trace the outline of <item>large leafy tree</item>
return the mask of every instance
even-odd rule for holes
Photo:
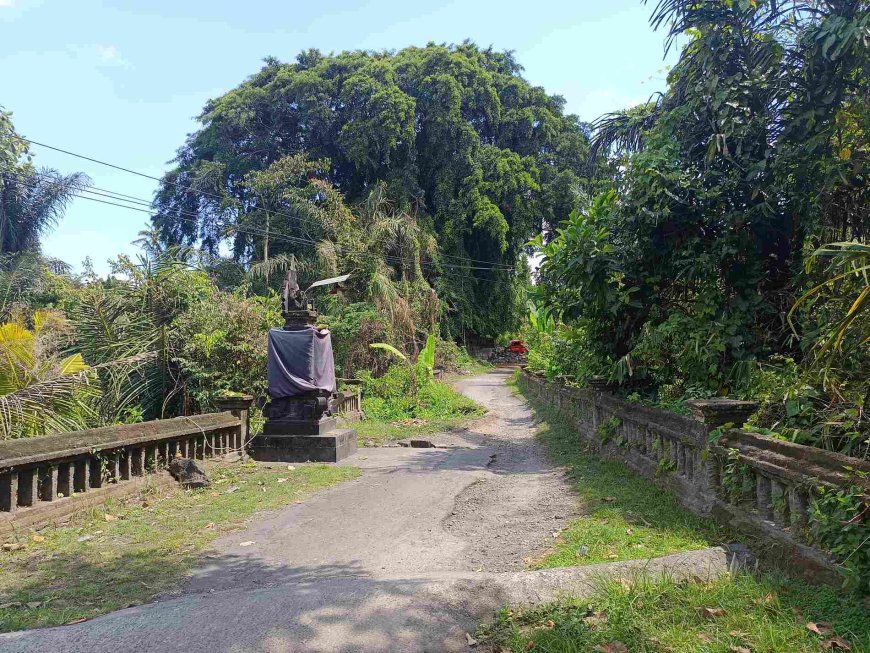
[[[487,335],[499,333],[516,320],[515,302],[497,299],[512,296],[510,271],[529,236],[561,220],[573,207],[576,187],[587,177],[588,136],[576,117],[564,114],[564,100],[526,82],[513,55],[466,43],[456,46],[429,45],[395,52],[349,52],[327,56],[315,50],[302,53],[293,64],[268,59],[264,68],[234,90],[209,102],[200,117],[202,128],[189,137],[155,199],[156,224],[167,244],[195,244],[214,250],[224,239],[232,239],[234,256],[245,263],[262,259],[265,237],[233,229],[254,219],[262,230],[270,210],[297,218],[274,217],[268,230],[300,237],[312,218],[291,195],[275,193],[274,176],[264,179],[261,174],[293,156],[298,179],[285,178],[286,185],[306,191],[318,180],[329,183],[352,206],[362,204],[376,186],[382,189],[397,215],[414,216],[414,224],[437,237],[440,253],[424,260],[423,273],[447,297],[458,320]],[[271,241],[267,247],[273,255],[306,247],[304,243]],[[491,266],[466,260],[494,261],[496,270],[470,268]],[[327,229],[318,229],[315,238],[334,239]],[[299,157],[315,164],[303,171]],[[452,267],[465,261],[466,269]]]

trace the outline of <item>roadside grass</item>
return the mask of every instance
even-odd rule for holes
[[[607,461],[585,452],[575,432],[555,411],[530,397],[525,396],[541,421],[539,435],[554,461],[568,469],[568,476],[583,505],[584,515],[570,521],[547,554],[529,564],[534,569],[582,565],[623,560],[651,558],[681,551],[701,549],[724,542],[727,534],[710,519],[699,518],[682,507],[673,495],[640,476],[618,461]]]
[[[178,487],[153,486],[122,502],[113,501],[75,515],[66,525],[19,533],[12,541],[25,547],[12,552],[0,551],[0,632],[63,624],[146,602],[181,585],[187,573],[202,564],[202,552],[221,534],[242,528],[249,517],[257,511],[275,509],[310,496],[313,492],[360,475],[357,468],[309,464],[289,466],[283,464],[229,463],[210,461],[205,464],[212,486],[201,490],[183,490]]]
[[[542,607],[502,609],[492,624],[481,626],[476,636],[480,644],[478,650],[500,653],[532,651],[536,653],[664,653],[810,653],[844,650],[843,643],[854,653],[867,653],[870,649],[870,619],[859,601],[831,587],[813,587],[784,576],[770,575],[758,578],[746,573],[707,582],[652,581],[638,576],[632,581],[602,582],[589,600],[565,599]]]
[[[485,407],[457,392],[447,383],[432,381],[421,387],[413,397],[403,389],[379,380],[377,387],[380,392],[362,396],[365,419],[352,425],[358,431],[358,441],[361,446],[379,446],[392,441],[456,429],[485,414]]]

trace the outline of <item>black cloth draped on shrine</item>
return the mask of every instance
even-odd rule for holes
[[[327,329],[318,330],[312,326],[296,330],[270,329],[268,336],[268,393],[274,399],[289,397],[320,391],[331,393],[336,391],[336,384],[331,335]]]

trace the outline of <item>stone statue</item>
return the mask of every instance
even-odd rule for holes
[[[282,312],[286,314],[295,311],[304,310],[306,307],[305,295],[298,285],[298,279],[296,270],[288,270],[283,286],[282,293]]]

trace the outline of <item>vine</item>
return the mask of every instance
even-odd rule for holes
[[[845,587],[859,591],[863,594],[870,594],[870,522],[870,498],[862,487],[854,484],[842,489],[829,488],[822,486],[818,487],[808,510],[808,531],[812,543],[828,551],[837,558],[845,578]],[[866,478],[868,473],[851,471],[859,478]]]
[[[606,444],[613,439],[616,434],[618,429],[621,424],[621,420],[615,416],[611,416],[599,425],[596,431],[602,445]]]

